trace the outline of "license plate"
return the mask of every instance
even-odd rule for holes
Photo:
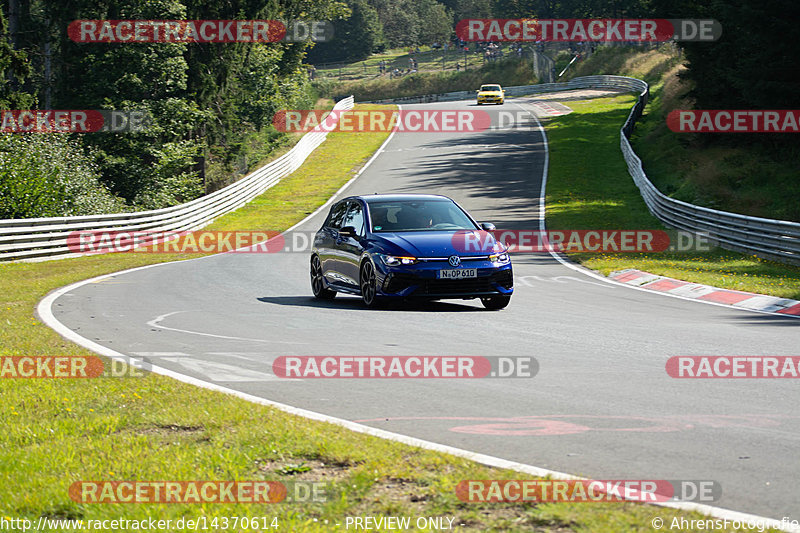
[[[452,279],[477,278],[477,269],[473,268],[468,269],[455,269],[439,270],[438,277],[440,279]]]

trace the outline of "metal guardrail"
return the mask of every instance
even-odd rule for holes
[[[614,89],[641,92],[642,84],[646,85],[644,81],[618,76],[584,76],[586,77],[575,78],[566,82],[536,84],[532,85],[505,87],[506,96],[520,96],[577,89],[596,88]],[[475,91],[457,91],[453,92],[380,100],[368,102],[378,104],[403,104],[466,100],[475,98]]]
[[[620,141],[621,149],[631,175],[651,213],[667,226],[707,236],[708,240],[723,248],[741,252],[789,264],[800,265],[800,223],[745,215],[702,207],[668,197],[656,188],[644,173],[641,160],[632,149],[629,140],[636,122],[642,114],[647,98],[648,88],[646,83],[640,80],[635,80],[641,84],[640,95],[621,130]]]
[[[800,265],[800,223],[749,216],[702,207],[668,197],[658,190],[647,177],[642,167],[642,162],[632,149],[629,140],[637,121],[641,116],[649,97],[649,85],[642,80],[621,76],[601,75],[572,78],[568,82],[506,87],[506,96],[519,96],[577,89],[597,88],[618,89],[638,93],[638,98],[620,131],[620,146],[630,174],[638,188],[650,212],[667,226],[705,236],[711,242],[724,248],[787,263]],[[449,93],[380,101],[374,103],[415,103],[472,99],[475,93],[470,90]]]
[[[215,219],[244,205],[299,168],[305,160],[326,138],[327,130],[308,133],[288,152],[242,179],[222,189],[187,203],[162,209],[128,213],[79,216],[0,220],[0,260],[18,260],[44,258],[54,256],[66,257],[79,255],[69,248],[67,240],[71,233],[78,231],[105,230],[125,232],[132,231],[165,232],[192,231],[201,228]],[[337,102],[333,109],[341,110],[352,109],[354,101],[352,96]]]

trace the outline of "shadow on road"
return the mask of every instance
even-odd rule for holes
[[[763,314],[754,314],[738,316],[733,317],[737,324],[743,326],[789,326],[800,327],[800,318],[796,318],[791,316],[783,316]]]
[[[366,309],[359,297],[338,297],[334,300],[322,300],[309,296],[266,296],[257,298],[259,302],[287,306],[336,309],[369,312],[404,311],[427,312],[481,312],[485,310],[481,307],[466,304],[438,301],[423,301],[387,302],[383,307],[376,309]]]

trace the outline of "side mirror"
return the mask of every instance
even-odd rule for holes
[[[345,226],[338,230],[338,235],[341,237],[354,237],[356,233],[356,231],[355,227],[351,226]]]
[[[495,231],[497,227],[493,224],[488,222],[483,222],[485,223],[480,223],[480,226],[483,230],[488,231]]]

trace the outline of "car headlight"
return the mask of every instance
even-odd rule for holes
[[[396,256],[380,254],[379,256],[381,260],[385,265],[390,266],[404,266],[416,264],[417,260],[415,257],[405,256]]]
[[[494,263],[505,264],[509,262],[510,260],[509,254],[506,252],[499,253],[493,254],[489,256],[489,260]]]

